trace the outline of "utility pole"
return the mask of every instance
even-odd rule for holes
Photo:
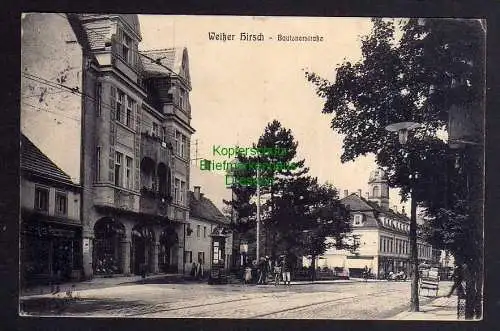
[[[260,175],[260,164],[257,164],[257,215],[257,225],[256,232],[257,230],[256,237],[256,257],[257,261],[259,261],[260,249],[260,185],[259,181]]]

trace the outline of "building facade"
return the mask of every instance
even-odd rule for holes
[[[80,212],[81,187],[73,183],[70,177],[44,154],[26,137],[22,134],[21,147],[21,216],[20,237],[21,281],[22,285],[28,285],[33,282],[44,282],[57,279],[79,279],[81,267],[82,241],[82,228]]]
[[[366,265],[377,278],[385,278],[389,272],[396,272],[402,270],[409,274],[410,268],[410,251],[409,234],[410,220],[403,211],[401,213],[389,208],[389,191],[386,174],[380,169],[372,171],[368,182],[370,190],[363,198],[361,191],[351,194],[344,192],[345,197],[340,200],[343,205],[349,208],[352,225],[352,232],[359,245],[358,250],[353,253],[343,250],[329,249],[318,261],[319,266],[332,268],[349,268],[350,275],[354,277],[361,275]],[[432,246],[418,236],[417,243],[419,261],[428,263],[432,262]]]
[[[22,105],[22,131],[45,153],[64,171],[68,171],[72,183],[81,189],[78,210],[80,250],[79,271],[86,279],[96,275],[170,272],[183,272],[186,268],[186,231],[196,219],[190,218],[188,192],[190,181],[190,140],[194,130],[191,126],[189,56],[186,48],[177,48],[139,52],[141,34],[138,15],[88,14],[34,14],[23,16],[22,99],[27,105]],[[36,98],[38,104],[28,103],[29,98]],[[69,152],[65,154],[60,152],[59,146]],[[204,248],[195,252],[210,252]],[[28,188],[22,193],[28,197]]]
[[[84,256],[85,274],[139,274],[145,269],[149,273],[166,272],[180,272],[183,268],[184,230],[189,221],[189,207],[187,201],[187,189],[189,185],[189,153],[190,137],[194,130],[190,125],[191,113],[189,103],[190,80],[187,49],[170,49],[158,52],[139,54],[138,47],[142,37],[137,15],[109,15],[83,14],[80,18],[98,63],[94,75],[94,111],[85,113],[83,148],[84,170],[84,194],[85,244],[89,246]]]

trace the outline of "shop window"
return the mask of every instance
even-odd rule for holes
[[[38,211],[47,212],[48,212],[49,202],[49,190],[45,188],[37,187],[35,189],[35,207]]]
[[[62,215],[66,215],[67,213],[67,194],[63,192],[56,192],[55,199],[55,210],[57,214]]]

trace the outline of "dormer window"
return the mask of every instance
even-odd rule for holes
[[[354,215],[354,226],[361,226],[362,224],[362,215],[358,214],[356,215]]]

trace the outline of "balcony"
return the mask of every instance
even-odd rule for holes
[[[145,187],[141,188],[140,205],[140,212],[145,214],[156,215],[167,217],[169,217],[169,212],[172,207],[170,205],[172,200],[171,196],[163,194],[155,190]]]
[[[161,163],[170,164],[170,158],[172,154],[172,146],[170,142],[163,141],[160,137],[153,135],[148,132],[142,132],[141,135],[141,159],[146,157],[152,159],[156,164]]]

